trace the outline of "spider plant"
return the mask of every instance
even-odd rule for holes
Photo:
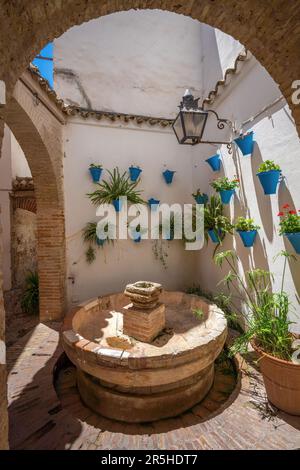
[[[88,222],[84,228],[82,234],[84,242],[88,243],[89,247],[86,252],[86,260],[90,265],[94,261],[96,257],[95,252],[93,245],[103,247],[105,242],[109,243],[113,243],[113,239],[109,235],[109,227],[108,222],[104,227],[104,231],[108,233],[107,238],[102,240],[97,235],[97,222]]]
[[[216,247],[215,251],[222,242],[228,233],[232,234],[233,226],[230,221],[228,217],[224,215],[224,207],[219,196],[211,196],[204,208],[204,228],[206,241],[208,241],[208,232],[213,231],[217,237],[219,241]]]
[[[34,271],[30,271],[26,277],[25,282],[25,289],[22,295],[21,304],[22,309],[25,313],[34,314],[39,314],[39,280],[38,273]]]
[[[108,170],[109,177],[108,181],[104,180],[100,183],[97,184],[98,188],[91,193],[87,194],[93,204],[98,205],[107,203],[111,203],[117,200],[122,196],[127,197],[128,202],[135,204],[144,204],[145,202],[141,196],[141,191],[136,189],[136,188],[140,181],[132,182],[129,176],[126,171],[121,175],[118,167],[115,167],[112,172]]]

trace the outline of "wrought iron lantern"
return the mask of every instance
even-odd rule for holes
[[[231,142],[213,141],[202,140],[209,113],[215,114],[218,129],[224,129],[226,124],[232,130],[232,123],[227,119],[220,119],[215,110],[205,110],[198,105],[199,98],[195,99],[190,90],[187,89],[179,106],[179,112],[172,125],[175,134],[180,145],[183,144],[193,145],[201,143],[212,144],[226,144],[231,146]]]

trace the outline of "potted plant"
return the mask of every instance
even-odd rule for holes
[[[95,259],[95,253],[93,245],[99,247],[103,247],[105,243],[113,243],[113,239],[109,232],[109,226],[107,222],[103,229],[107,233],[107,237],[103,239],[98,237],[97,232],[97,222],[88,222],[84,228],[82,232],[83,241],[89,244],[89,248],[86,252],[86,259],[89,264]]]
[[[241,134],[238,138],[234,139],[235,142],[242,152],[243,155],[247,155],[252,154],[254,145],[253,136],[253,131],[250,131],[245,134]]]
[[[252,247],[254,243],[257,234],[257,230],[260,228],[259,226],[254,224],[254,220],[250,218],[238,217],[238,218],[234,226],[236,231],[240,236],[245,247]]]
[[[290,209],[289,204],[284,204],[282,210],[277,214],[281,219],[279,224],[280,226],[279,234],[286,236],[289,241],[297,254],[300,254],[300,215],[294,210]]]
[[[212,182],[211,185],[220,195],[223,204],[228,204],[230,201],[235,192],[235,188],[239,186],[239,180],[236,178],[232,180],[229,180],[229,178],[225,176],[217,179]]]
[[[281,173],[280,166],[276,164],[271,160],[267,160],[261,164],[258,169],[257,175],[260,181],[266,195],[276,194],[278,184]]]
[[[197,204],[206,204],[208,200],[208,197],[206,193],[202,193],[199,188],[197,191],[191,195],[194,197],[194,198]]]
[[[166,183],[169,184],[171,184],[172,183],[175,172],[176,171],[174,171],[167,169],[162,173]]]
[[[121,209],[121,202],[120,197],[122,196],[127,197],[127,201],[136,204],[144,204],[145,202],[141,197],[141,191],[136,189],[139,181],[133,182],[130,181],[129,177],[126,173],[120,174],[118,166],[111,171],[108,171],[109,175],[109,180],[107,181],[105,180],[98,184],[98,189],[93,192],[88,194],[88,196],[93,204],[98,205],[108,203],[112,203],[114,206],[116,211],[119,212]]]
[[[149,200],[148,198],[148,204],[151,210],[156,211],[160,203],[160,200],[158,200],[154,198],[150,198]]]
[[[132,232],[132,236],[133,240],[135,243],[139,243],[142,239],[142,234],[147,232],[147,229],[143,228],[142,229],[140,224],[138,224]]]
[[[277,292],[272,292],[271,282],[273,275],[267,271],[256,269],[246,272],[244,278],[240,274],[237,266],[238,258],[235,252],[230,250],[218,254],[215,258],[216,264],[221,267],[225,261],[230,270],[224,281],[228,288],[235,291],[234,302],[230,301],[233,297],[229,296],[231,310],[245,319],[245,332],[237,338],[230,349],[230,354],[241,353],[247,353],[249,342],[253,346],[259,357],[258,363],[262,374],[268,398],[276,407],[290,414],[300,415],[300,364],[293,354],[295,337],[290,330],[291,322],[288,317],[291,307],[288,295],[284,290],[284,279],[288,259],[295,259],[294,256],[285,251],[279,253],[284,257],[283,270],[281,280],[281,289]]]
[[[131,165],[129,168],[129,172],[131,181],[134,182],[139,178],[140,174],[142,171],[139,166],[135,166]]]
[[[210,238],[212,242],[218,245],[223,241],[227,233],[232,233],[232,225],[229,219],[224,214],[224,207],[219,196],[211,196],[204,208],[204,223],[205,237],[207,241]]]
[[[92,163],[89,167],[89,171],[92,177],[94,183],[96,183],[100,180],[103,169],[102,170],[102,165]]]
[[[216,154],[205,160],[210,166],[212,170],[216,172],[219,171],[220,171],[221,163],[220,155],[218,154]]]

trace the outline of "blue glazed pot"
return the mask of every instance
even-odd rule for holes
[[[252,154],[254,145],[253,136],[253,131],[249,132],[249,133],[242,137],[235,139],[235,141],[237,145],[240,149],[243,155],[247,155]]]
[[[141,235],[137,235],[134,239],[135,244],[136,243],[139,243],[141,240]]]
[[[220,243],[220,240],[215,231],[216,230],[210,229],[212,230],[208,230],[209,237],[210,237],[212,242],[215,243]],[[221,231],[219,229],[218,234],[219,232],[219,236],[221,235]]]
[[[103,169],[101,168],[94,167],[90,167],[89,170],[92,177],[94,183],[96,183],[100,181],[101,176]]]
[[[240,236],[245,247],[252,247],[254,243],[257,234],[257,230],[243,231],[238,230],[237,233],[239,233]]]
[[[122,207],[122,201],[120,199],[116,199],[112,201],[113,204],[115,208],[116,212],[120,212]]]
[[[137,167],[133,167],[133,166],[129,168],[130,178],[132,182],[135,182],[138,178],[140,174],[143,171],[139,168]]]
[[[175,171],[167,170],[166,169],[163,173],[164,178],[167,184],[171,184],[172,182]]]
[[[225,204],[229,204],[232,197],[235,193],[235,191],[234,189],[230,189],[228,190],[222,190],[219,192],[221,199],[222,203]]]
[[[278,184],[281,173],[281,170],[271,170],[269,171],[257,173],[257,175],[264,190],[264,194],[268,195],[275,194],[276,194]]]
[[[103,246],[105,242],[105,239],[101,239],[97,237],[96,242],[98,246]]]
[[[213,171],[220,171],[221,163],[220,155],[218,154],[217,154],[205,160],[208,164],[209,164]]]
[[[194,196],[194,198],[197,204],[206,204],[208,200],[208,198],[207,194],[202,194],[204,195],[200,195]]]
[[[286,233],[284,234],[292,245],[294,249],[297,254],[300,254],[300,232],[297,232],[293,233]]]
[[[148,204],[153,211],[157,209],[160,202],[160,201],[153,198],[151,198],[148,200]]]

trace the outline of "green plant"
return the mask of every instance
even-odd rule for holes
[[[95,260],[96,256],[95,249],[91,246],[89,246],[85,253],[87,263],[90,264]]]
[[[194,197],[194,198],[198,196],[204,197],[205,195],[206,197],[206,194],[200,191],[199,187],[196,192],[191,195]]]
[[[266,161],[261,163],[257,171],[258,173],[262,172],[266,172],[274,170],[276,170],[280,171],[280,166],[273,161],[271,160],[266,160]]]
[[[89,244],[89,247],[85,253],[86,257],[86,261],[90,264],[95,260],[96,256],[94,247],[92,245],[103,248],[104,243],[113,243],[113,239],[110,237],[109,230],[109,226],[107,222],[103,228],[105,232],[108,232],[107,238],[103,240],[103,243],[99,243],[99,239],[97,236],[97,222],[88,222],[84,228],[82,234],[84,242]]]
[[[221,243],[224,239],[227,233],[232,233],[233,227],[228,217],[224,215],[224,207],[219,196],[211,196],[208,202],[204,208],[204,223],[205,237],[208,241],[208,231],[213,230],[218,237]],[[217,248],[219,244],[215,247]]]
[[[128,202],[135,204],[145,204],[145,201],[141,197],[141,191],[136,189],[136,188],[140,181],[132,182],[126,171],[121,175],[117,166],[112,172],[108,170],[109,177],[108,181],[104,180],[100,183],[97,183],[98,189],[91,193],[87,194],[93,204],[98,205],[108,203],[110,203],[114,200],[116,200],[122,196],[127,197]]]
[[[239,181],[235,176],[235,179],[231,180],[227,177],[226,176],[218,178],[209,184],[218,192],[225,190],[230,190],[234,189],[239,186]]]
[[[29,271],[25,279],[25,287],[24,291],[22,295],[21,303],[21,307],[24,312],[31,314],[39,314],[39,278],[37,272]]]
[[[246,272],[244,279],[239,273],[237,265],[238,257],[234,251],[230,250],[218,254],[215,258],[216,264],[221,268],[226,261],[230,269],[223,281],[231,293],[228,298],[228,302],[232,311],[244,318],[246,329],[244,333],[236,340],[230,350],[232,355],[238,352],[247,352],[247,347],[249,342],[254,341],[263,351],[281,359],[290,360],[292,350],[291,346],[294,336],[290,333],[289,328],[292,322],[288,318],[290,304],[288,296],[284,291],[284,282],[287,260],[296,258],[284,250],[280,254],[284,259],[281,288],[279,292],[273,293],[271,289],[271,281],[273,277],[272,273],[261,269],[256,269]]]
[[[204,312],[201,308],[197,307],[198,308],[194,308],[193,307],[192,312],[194,315],[198,320],[202,320],[204,316]]]
[[[89,166],[89,168],[102,168],[102,165],[101,164],[97,164],[91,163]]]
[[[235,230],[240,231],[251,231],[260,229],[260,226],[255,224],[253,219],[249,218],[239,217],[238,218],[235,224],[234,223]]]
[[[296,233],[300,232],[300,215],[294,210],[290,210],[289,208],[289,204],[285,204],[282,209],[284,209],[278,213],[278,216],[282,218],[281,219],[279,225],[280,226],[279,235],[282,235],[286,233]]]

